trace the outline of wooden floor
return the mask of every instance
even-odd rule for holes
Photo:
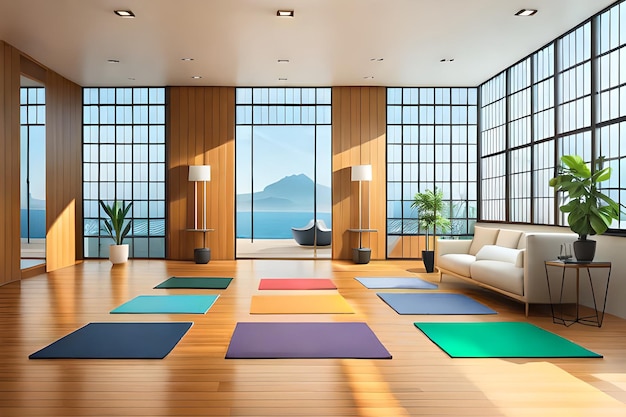
[[[354,280],[354,276],[415,276],[422,266],[414,262],[380,261],[358,266],[346,261],[286,261],[260,260],[212,261],[207,265],[179,262],[137,260],[112,268],[108,261],[93,261],[0,287],[0,417],[57,416],[469,416],[626,416],[626,320],[607,315],[601,329],[577,324],[568,328],[553,323],[547,306],[533,306],[527,319],[522,304],[452,279],[444,280],[439,289],[465,293],[495,309],[500,314],[485,316],[399,316],[371,291]],[[234,327],[238,321],[366,321],[393,356],[392,360],[323,359],[243,360],[223,359]],[[500,359],[451,359],[411,324],[417,321],[529,321],[604,355],[603,359],[504,360]],[[164,360],[29,360],[27,356],[89,322],[116,322],[121,321],[193,321],[195,325]],[[325,315],[249,315],[250,300],[261,277],[331,277],[357,314]],[[139,294],[198,293],[202,290],[153,290],[154,286],[172,275],[231,276],[235,278],[227,290],[209,292],[221,295],[206,315],[110,315],[108,311]],[[427,279],[436,279],[434,274],[419,274]]]

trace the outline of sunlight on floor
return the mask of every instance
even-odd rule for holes
[[[360,360],[356,362],[353,360],[342,360],[343,374],[347,376],[349,385],[351,386],[351,392],[360,417],[376,417],[383,416],[406,417],[410,416],[407,410],[401,406],[388,383],[378,369],[373,360]],[[362,380],[362,375],[367,375],[366,381]]]

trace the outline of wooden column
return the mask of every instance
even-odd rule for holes
[[[203,234],[186,231],[194,226],[194,183],[188,181],[188,165],[211,165],[211,181],[207,183],[207,195],[203,195],[202,186],[198,190],[198,213],[202,213],[202,198],[207,200],[207,228],[214,228],[215,232],[207,234],[207,245],[211,250],[211,259],[235,259],[235,148],[234,144],[235,126],[235,89],[231,87],[169,87],[167,91],[167,208],[167,259],[188,260],[193,259],[193,248],[203,247]],[[197,224],[202,224],[201,218]]]
[[[332,92],[333,184],[333,239],[332,243],[333,259],[352,259],[352,248],[358,246],[358,235],[347,231],[348,228],[358,228],[358,183],[351,181],[351,167],[355,165],[372,164],[372,182],[362,182],[363,217],[365,223],[369,218],[369,225],[364,223],[364,227],[368,226],[379,232],[363,234],[363,246],[372,248],[372,259],[385,259],[386,223],[386,89],[382,87],[333,87]]]

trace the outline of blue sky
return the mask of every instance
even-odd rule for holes
[[[317,128],[317,183],[331,187],[331,126],[294,125],[281,126],[238,126],[236,142],[237,154],[237,194],[251,193],[251,134],[253,134],[254,172],[254,192],[261,191],[267,186],[289,175],[304,174],[313,179],[314,175],[315,133]]]

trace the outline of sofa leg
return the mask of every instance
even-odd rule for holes
[[[529,303],[525,303],[525,316],[528,317],[529,313]]]

